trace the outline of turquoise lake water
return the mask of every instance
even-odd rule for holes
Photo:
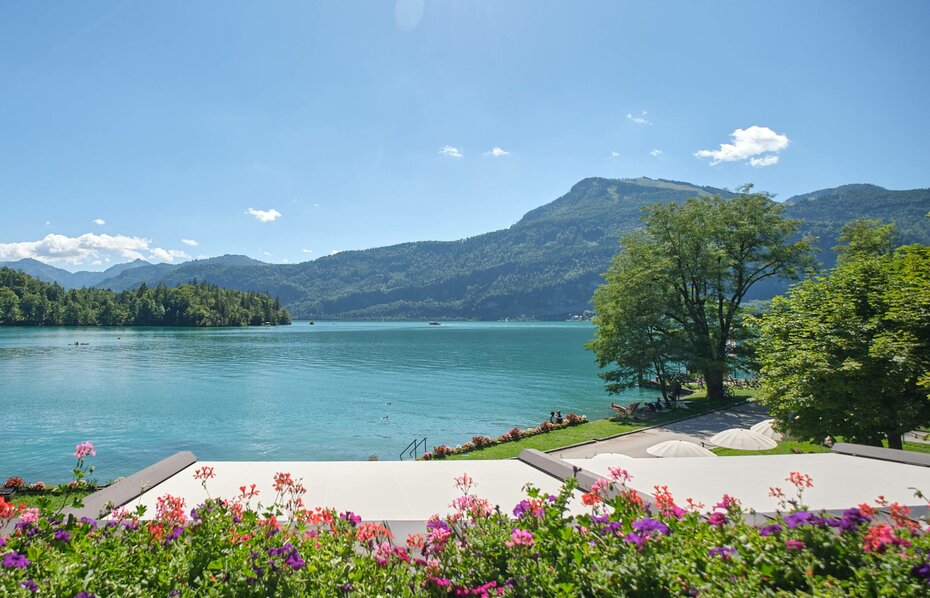
[[[439,327],[420,323],[296,323],[292,326],[237,329],[67,328],[0,328],[0,476],[19,475],[30,481],[54,482],[70,479],[74,444],[89,439],[97,446],[97,479],[106,480],[131,473],[179,450],[190,450],[203,460],[363,460],[374,454],[393,461],[412,439],[426,437],[428,445],[461,444],[477,434],[496,436],[515,426],[526,427],[542,422],[553,409],[605,418],[612,413],[591,353],[581,346],[594,334],[590,323],[445,323]],[[625,402],[656,394],[635,389],[614,400]]]

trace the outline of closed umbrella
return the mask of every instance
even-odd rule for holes
[[[782,434],[774,430],[773,425],[775,421],[774,419],[767,419],[750,427],[750,430],[777,441],[781,441],[783,438]]]
[[[777,443],[773,440],[759,433],[747,429],[733,428],[721,432],[711,437],[710,442],[719,447],[734,449],[754,451],[768,450],[776,447]]]
[[[707,449],[695,443],[681,440],[669,440],[649,447],[645,450],[649,454],[658,457],[668,458],[687,457],[717,457],[714,453]]]

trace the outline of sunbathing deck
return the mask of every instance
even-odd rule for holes
[[[918,507],[926,506],[926,502],[915,498],[913,487],[930,494],[930,468],[832,453],[815,454],[685,458],[640,459],[600,457],[591,459],[565,459],[568,463],[602,476],[607,476],[609,467],[622,467],[633,476],[630,486],[644,493],[652,494],[655,485],[666,486],[680,504],[689,497],[710,507],[721,500],[723,492],[739,498],[744,506],[760,512],[773,512],[779,508],[778,501],[768,495],[770,485],[780,487],[788,497],[795,497],[794,488],[786,479],[792,470],[809,475],[813,478],[813,487],[804,491],[804,503],[812,509],[838,510],[864,502],[871,503],[880,495],[892,502]]]
[[[216,477],[207,484],[212,496],[229,498],[239,494],[239,486],[255,483],[260,491],[259,498],[266,504],[274,500],[273,477],[276,472],[289,472],[295,480],[302,478],[307,491],[304,500],[308,507],[334,507],[341,511],[350,510],[367,520],[423,521],[438,513],[443,514],[451,511],[450,502],[462,493],[455,487],[454,478],[467,472],[476,482],[475,492],[508,513],[525,497],[524,487],[527,482],[547,492],[557,493],[562,481],[517,460],[467,462],[440,461],[424,462],[275,462],[270,461],[242,462],[205,461],[192,464],[170,478],[148,490],[130,505],[143,504],[148,508],[147,515],[152,516],[155,511],[156,498],[166,493],[184,497],[189,507],[203,501],[206,496],[200,482],[193,477],[194,470],[203,466],[214,467]]]

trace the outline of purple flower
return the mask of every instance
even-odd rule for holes
[[[63,530],[57,530],[54,535],[54,540],[60,542],[66,543],[70,542],[71,538],[71,534],[67,531]]]
[[[666,535],[670,532],[668,526],[657,520],[648,517],[632,522],[632,526],[634,530],[643,534],[650,535],[657,534],[662,535]]]
[[[719,546],[709,550],[708,554],[711,558],[718,557],[722,558],[725,560],[729,560],[731,554],[738,553],[738,550],[734,548],[725,546]]]
[[[29,590],[30,592],[35,593],[38,591],[38,587],[36,583],[32,580],[26,580],[18,584],[22,587]]]
[[[839,523],[839,527],[842,532],[854,531],[859,525],[867,523],[871,520],[861,512],[859,508],[854,507],[844,511],[842,519]]]
[[[622,522],[618,521],[612,521],[605,526],[602,531],[602,535],[615,534],[619,532],[623,528]]]
[[[592,522],[602,525],[604,525],[608,523],[610,519],[610,515],[606,513],[602,515],[591,515]]]
[[[76,594],[74,598],[96,598],[96,595],[88,592],[83,591]]]
[[[170,534],[167,535],[163,543],[166,546],[179,537],[180,537],[184,530],[184,528],[180,526],[173,528]]]
[[[81,523],[89,525],[92,529],[96,529],[97,527],[97,521],[94,519],[87,517],[82,517],[80,520]]]
[[[303,568],[306,564],[304,560],[301,557],[296,549],[293,549],[288,555],[285,561],[287,565],[294,569],[299,569]]]
[[[0,548],[2,548],[6,546],[6,536],[0,536]]]
[[[926,562],[915,566],[911,569],[911,574],[920,579],[929,584],[930,584],[930,562]]]
[[[638,549],[642,549],[645,544],[646,540],[646,535],[638,534],[634,532],[629,532],[624,538],[624,542],[635,545]]]
[[[358,525],[361,521],[361,517],[357,515],[350,511],[340,514],[340,518],[341,518],[349,522],[353,527]]]
[[[521,519],[526,515],[527,511],[531,510],[532,506],[529,500],[523,499],[514,507],[513,512],[514,516]]]
[[[4,556],[2,563],[4,568],[17,568],[24,569],[32,563],[24,556],[14,551]]]
[[[781,525],[777,524],[773,524],[771,525],[765,526],[759,529],[759,535],[766,537],[771,535],[775,535],[781,533],[783,529]]]
[[[447,531],[451,531],[449,525],[445,521],[435,518],[427,521],[427,529],[431,531],[435,529],[443,529]]]

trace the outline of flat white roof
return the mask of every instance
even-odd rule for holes
[[[188,509],[200,504],[206,497],[200,482],[193,477],[194,471],[203,466],[213,467],[216,477],[207,482],[211,497],[232,498],[240,493],[240,486],[255,483],[260,493],[256,500],[268,505],[274,498],[273,477],[276,472],[290,473],[295,480],[300,478],[307,491],[303,498],[308,509],[320,506],[352,511],[368,521],[423,521],[436,514],[446,514],[452,511],[449,503],[462,493],[455,487],[454,478],[467,472],[477,484],[471,493],[487,499],[509,515],[515,505],[526,496],[524,487],[528,482],[546,492],[556,494],[561,486],[561,481],[517,460],[489,460],[482,461],[336,462],[249,462],[207,461],[197,462],[150,489],[126,506],[130,508],[140,503],[147,507],[147,518],[154,515],[157,497],[167,494],[184,497]]]
[[[610,467],[622,467],[633,476],[630,486],[641,492],[654,495],[654,485],[667,486],[678,504],[683,504],[687,498],[702,502],[709,508],[719,501],[724,493],[739,499],[745,508],[754,508],[757,512],[772,512],[779,508],[777,500],[767,495],[770,487],[780,487],[788,497],[795,497],[794,487],[786,479],[793,470],[811,476],[813,487],[804,491],[803,502],[812,509],[836,510],[849,508],[864,502],[871,503],[881,494],[889,501],[914,506],[926,506],[925,502],[914,497],[914,487],[930,495],[930,468],[829,453],[816,454],[681,458],[625,458],[565,459],[565,461],[606,478]]]

